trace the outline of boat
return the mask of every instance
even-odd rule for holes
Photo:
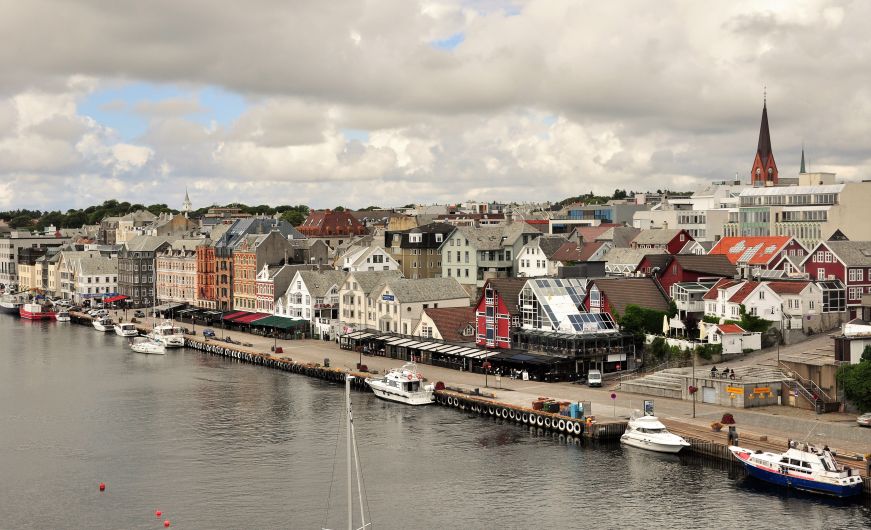
[[[808,443],[791,441],[789,449],[783,454],[755,451],[737,446],[729,446],[729,450],[744,466],[750,476],[787,489],[791,488],[808,492],[840,497],[851,497],[861,494],[863,490],[863,478],[855,471],[838,464],[828,447],[820,449]]]
[[[130,345],[131,349],[136,352],[146,354],[151,354],[164,355],[166,352],[166,348],[162,343],[147,337],[139,337],[133,339]]]
[[[393,369],[388,372],[381,379],[365,378],[366,383],[377,397],[390,401],[412,405],[425,405],[433,403],[435,399],[433,385],[424,385],[424,377],[418,371],[414,362],[403,365],[400,369]]]
[[[64,309],[60,309],[56,314],[55,319],[59,322],[70,322],[71,318],[69,312]]]
[[[93,320],[92,323],[93,327],[97,330],[103,332],[113,331],[114,328],[112,319],[108,316],[104,316],[100,318]]]
[[[129,323],[114,323],[114,330],[117,335],[124,337],[135,337],[139,335],[139,332],[135,324],[127,322]]]
[[[677,453],[685,447],[691,446],[683,438],[668,431],[665,425],[661,423],[656,416],[641,416],[630,418],[625,432],[620,439],[621,443],[630,446],[662,453]]]
[[[23,303],[19,308],[19,315],[23,318],[31,320],[50,320],[55,318],[55,312],[40,304],[36,303]]]
[[[23,303],[20,297],[10,294],[4,294],[0,299],[0,312],[10,314],[16,315],[16,316],[20,315],[20,307]]]
[[[170,320],[164,320],[163,322],[155,326],[148,336],[153,339],[162,343],[165,347],[170,348],[183,347],[185,344],[185,334],[183,329],[177,326]]]

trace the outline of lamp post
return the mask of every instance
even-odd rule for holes
[[[777,343],[777,368],[779,371],[781,367],[780,364],[780,345],[784,338],[785,328],[784,321],[783,304],[781,301],[780,307],[781,311],[780,315],[781,327],[780,332],[781,330],[781,335]]]
[[[488,386],[488,378],[489,370],[491,366],[491,364],[489,361],[485,361],[482,365],[483,370],[484,368],[485,378],[485,388],[489,387]]]

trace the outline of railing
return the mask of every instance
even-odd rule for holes
[[[817,383],[810,379],[805,378],[788,367],[788,366],[781,362],[780,367],[781,372],[787,371],[792,374],[791,378],[795,380],[813,397],[815,393],[821,401],[832,403],[838,401],[831,398]]]

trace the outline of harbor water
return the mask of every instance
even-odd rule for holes
[[[174,528],[346,528],[345,439],[342,414],[343,386],[182,349],[158,357],[132,353],[123,338],[77,325],[23,321],[5,314],[0,319],[0,528],[162,528],[162,519],[170,519]],[[862,528],[871,526],[871,510],[866,502],[841,502],[807,495],[773,493],[733,468],[606,445],[576,442],[509,423],[438,407],[410,407],[382,402],[369,393],[354,392],[352,398],[368,515],[376,528]]]

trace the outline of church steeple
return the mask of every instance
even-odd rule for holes
[[[185,193],[185,197],[183,203],[183,210],[185,217],[188,217],[192,209],[192,204],[189,197],[188,192],[186,187]]]
[[[767,96],[763,103],[763,108],[758,141],[757,151],[751,172],[751,182],[753,186],[773,186],[777,185],[778,179],[778,172],[772,150],[767,111]]]
[[[806,165],[805,158],[804,145],[802,145],[801,159],[800,170],[800,174],[806,174]]]

